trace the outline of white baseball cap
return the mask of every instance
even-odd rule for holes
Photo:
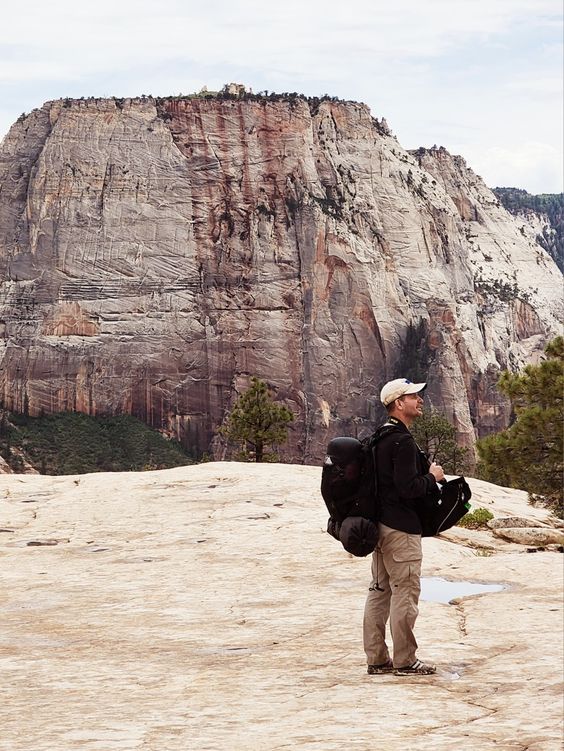
[[[412,383],[409,379],[399,378],[391,381],[385,384],[380,393],[380,399],[383,405],[386,406],[390,404],[398,398],[404,395],[417,393],[425,389],[427,384],[425,383]]]

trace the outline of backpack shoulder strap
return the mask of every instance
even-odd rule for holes
[[[378,428],[371,435],[364,439],[363,446],[369,458],[370,468],[370,472],[371,494],[374,499],[376,511],[376,520],[379,518],[380,510],[378,494],[377,459],[377,451],[379,442],[385,437],[392,433],[402,434],[393,423],[386,422]]]
[[[372,446],[374,445],[380,440],[386,436],[394,432],[400,433],[401,432],[395,424],[390,422],[387,422],[377,428],[375,432],[370,437]]]

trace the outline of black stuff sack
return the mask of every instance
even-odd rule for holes
[[[470,509],[471,490],[465,478],[460,476],[442,484],[439,492],[434,494],[427,498],[425,504],[418,511],[422,527],[422,537],[428,537],[437,535],[455,525]]]
[[[332,520],[340,523],[349,515],[357,500],[365,467],[365,451],[362,442],[353,437],[338,437],[329,442],[322,470],[321,493]]]
[[[352,516],[344,519],[340,526],[339,538],[345,550],[355,556],[360,557],[364,557],[372,553],[376,547],[378,539],[378,526],[372,521],[363,517],[356,517]]]

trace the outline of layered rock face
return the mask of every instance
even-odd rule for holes
[[[0,148],[0,398],[8,409],[36,414],[67,410],[101,413],[130,412],[194,449],[222,455],[223,448],[214,435],[225,414],[252,374],[264,378],[297,415],[290,439],[280,455],[293,461],[316,462],[334,434],[365,434],[381,415],[377,395],[384,381],[402,375],[409,363],[404,346],[410,331],[419,331],[416,356],[428,372],[430,402],[454,421],[465,442],[507,424],[507,406],[493,388],[500,370],[535,360],[562,320],[561,274],[545,251],[519,230],[519,224],[461,159],[438,149],[408,153],[363,104],[301,100],[141,99],[50,102],[13,126]]]

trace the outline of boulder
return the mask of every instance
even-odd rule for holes
[[[508,527],[506,528],[497,528],[492,530],[494,535],[503,539],[525,545],[539,546],[550,545],[564,545],[564,530],[534,527]]]
[[[491,529],[507,528],[538,527],[543,526],[538,522],[522,517],[501,517],[495,518],[487,522],[487,526]]]

